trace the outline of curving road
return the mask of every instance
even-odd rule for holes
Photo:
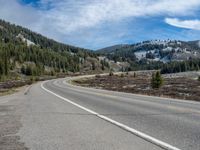
[[[93,89],[74,86],[67,83],[70,78],[65,79],[58,79],[36,84],[17,95],[0,98],[0,105],[11,105],[16,108],[16,113],[20,118],[21,126],[16,134],[20,138],[20,142],[24,144],[27,148],[37,150],[61,150],[70,149],[74,150],[81,149],[89,150],[115,149],[128,150],[132,149],[137,150],[153,150],[162,149],[166,146],[169,146],[168,149],[200,150],[200,104],[196,102],[175,100],[137,95],[110,91]]]

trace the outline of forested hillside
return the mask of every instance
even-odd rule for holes
[[[97,51],[100,55],[105,55],[108,59],[112,60],[117,63],[118,62],[127,62],[130,64],[129,67],[120,69],[123,71],[124,69],[125,71],[130,70],[142,70],[161,69],[162,74],[163,73],[171,73],[189,71],[199,70],[200,66],[200,41],[193,41],[187,42],[175,40],[154,40],[150,41],[146,41],[130,45],[118,45],[102,49]]]
[[[97,51],[97,53],[107,55],[107,57],[112,59],[116,61],[124,60],[141,61],[141,60],[154,61],[168,62],[173,61],[183,61],[188,60],[192,58],[200,58],[200,41],[195,41],[187,42],[175,40],[153,40],[149,41],[145,41],[138,43],[130,45],[118,45],[102,49]]]
[[[4,78],[18,74],[31,75],[37,76],[44,75],[53,75],[57,73],[76,72],[83,71],[84,68],[91,68],[91,70],[96,69],[94,66],[98,62],[97,55],[90,51],[85,49],[72,46],[60,43],[36,33],[29,30],[25,28],[11,24],[0,19],[0,77]]]

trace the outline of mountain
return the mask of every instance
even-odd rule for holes
[[[118,44],[120,45],[116,45],[104,48],[98,50],[95,52],[102,54],[107,54],[112,53],[119,49],[125,48],[125,47],[130,45],[125,44]]]
[[[199,70],[200,66],[200,41],[190,41],[188,42],[176,40],[153,40],[149,41],[144,41],[139,43],[127,45],[118,45],[106,48],[100,49],[102,50],[97,50],[96,54],[102,55],[111,61],[112,59],[116,64],[123,63],[127,63],[129,64],[125,67],[121,67],[120,71],[139,70],[143,70],[160,69],[162,73],[182,72],[187,71]]]
[[[188,42],[172,40],[154,40],[150,41],[145,41],[143,42],[130,45],[121,45],[105,48],[97,51],[97,53],[107,55],[108,58],[113,59],[116,61],[120,61],[129,59],[133,61],[139,61],[143,60],[150,61],[160,61],[165,63],[173,61],[184,61],[186,60],[200,58],[200,41],[192,41]]]
[[[102,63],[98,60],[98,56],[93,51],[73,46],[61,43],[43,36],[28,29],[10,23],[2,20],[0,20],[0,79],[16,77],[29,76],[54,75],[59,73],[76,72],[86,73],[102,71],[101,67]],[[106,65],[103,69],[107,69]]]
[[[0,81],[11,79],[22,79],[28,76],[46,76],[70,73],[75,73],[77,72],[82,74],[99,73],[105,72],[110,70],[117,71],[122,71],[152,69],[161,69],[162,73],[181,72],[179,71],[198,70],[200,67],[200,41],[192,41],[188,42],[172,40],[158,40],[146,41],[139,43],[127,45],[127,44],[117,45],[102,49],[95,52],[90,50],[69,45],[61,43],[25,28],[18,26],[2,20],[0,20]]]

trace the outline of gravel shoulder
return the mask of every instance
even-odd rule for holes
[[[17,89],[18,92],[14,94],[0,97],[0,149],[5,150],[26,150],[28,149],[22,141],[21,143],[20,137],[21,136],[17,135],[19,131],[22,126],[21,121],[21,115],[19,112],[19,110],[21,106],[21,95],[24,95],[24,91],[26,91],[27,87],[22,87]]]

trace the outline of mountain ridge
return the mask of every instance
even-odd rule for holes
[[[167,62],[174,61],[183,61],[194,58],[200,58],[200,41],[198,40],[194,41],[190,41],[170,40],[151,40],[149,41],[144,41],[139,43],[131,44],[122,44],[104,48],[96,51],[96,53],[107,55],[108,57],[112,59],[112,58],[121,57],[123,60],[129,58],[132,60],[136,60],[140,61],[141,59],[145,59],[147,60]]]

